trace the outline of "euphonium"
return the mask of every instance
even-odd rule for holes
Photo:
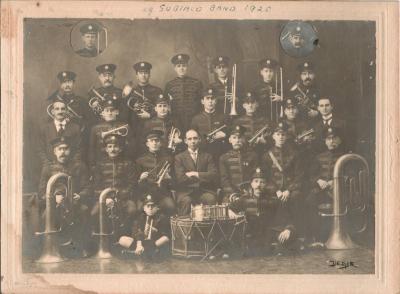
[[[135,112],[135,113],[140,114],[147,111],[149,114],[154,107],[154,105],[150,102],[151,100],[147,98],[144,94],[145,93],[140,93],[133,89],[133,93],[141,98],[141,101],[138,101],[138,97],[134,96],[131,96],[127,101],[127,107]]]
[[[106,98],[99,93],[93,86],[89,91],[89,95],[91,95],[91,97],[88,102],[89,106],[95,114],[100,114],[102,111],[101,102],[106,100]]]
[[[111,258],[112,256],[110,252],[110,238],[108,238],[114,234],[114,232],[108,233],[106,231],[107,222],[106,207],[106,199],[110,194],[115,195],[118,189],[109,187],[103,190],[99,197],[99,233],[92,233],[92,235],[99,236],[99,248],[96,257],[105,259],[106,258]]]
[[[300,88],[299,83],[296,83],[291,89],[291,91],[293,91],[297,90],[300,94],[303,97],[299,100],[299,104],[308,111],[313,110],[313,106],[315,109],[315,105],[305,92]]]
[[[365,214],[366,212],[366,203],[368,195],[369,168],[365,159],[361,156],[357,154],[345,154],[339,158],[335,164],[334,170],[333,189],[333,213],[331,214],[320,213],[321,216],[328,216],[333,217],[333,225],[328,239],[325,244],[327,249],[349,249],[357,247],[353,242],[347,232],[341,219],[348,214],[348,202],[351,202],[356,193],[363,199],[362,204],[353,209],[358,210]],[[361,163],[362,167],[358,174],[358,189],[356,189],[356,182],[354,177],[347,176],[350,186],[349,191],[345,191],[346,181],[344,179],[346,178],[345,174],[345,165],[350,162],[357,162]],[[357,231],[358,233],[363,232],[366,228],[366,219],[361,229]],[[345,199],[346,194],[342,195],[343,191],[347,192],[348,198],[346,202]],[[345,205],[343,213],[340,209]],[[341,202],[347,203],[344,205]]]
[[[46,190],[46,200],[45,227],[45,232],[36,232],[35,235],[44,235],[45,239],[44,241],[44,245],[41,256],[36,262],[43,263],[51,263],[60,262],[64,260],[61,256],[59,252],[59,244],[57,244],[56,234],[61,232],[61,227],[56,229],[55,211],[56,213],[56,201],[54,193],[54,187],[58,180],[64,179],[68,182],[65,186],[65,201],[72,200],[71,181],[71,177],[64,173],[58,173],[52,176],[51,176],[47,183]]]
[[[101,132],[101,137],[102,139],[109,134],[117,134],[123,137],[127,136],[129,131],[128,126],[128,124],[127,124],[120,126],[116,128],[106,131]]]

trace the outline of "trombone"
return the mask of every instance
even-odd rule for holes
[[[100,114],[103,110],[101,106],[101,102],[106,100],[106,98],[99,93],[93,86],[89,91],[89,93],[91,92],[95,95],[90,98],[88,103],[89,105],[89,106],[95,114]]]
[[[278,102],[274,102],[271,98],[270,103],[270,115],[271,121],[274,121],[274,113],[275,115],[275,120],[276,122],[279,120],[279,116],[281,119],[283,116],[283,108],[282,104],[278,105]],[[283,71],[282,67],[279,67],[279,70],[278,75],[275,79],[275,91],[271,90],[273,96],[273,94],[280,96],[283,102],[283,75]]]
[[[133,90],[133,94],[141,98],[141,102],[137,101],[137,97],[131,95],[129,99],[127,101],[127,107],[136,113],[139,114],[146,112],[150,113],[151,111],[154,107],[154,105],[150,102],[151,100],[144,95],[144,91],[142,88],[142,93],[140,93],[135,90]]]
[[[234,64],[232,70],[232,80],[231,91],[229,94],[228,90],[227,81],[226,79],[225,86],[224,105],[224,114],[226,114],[227,104],[229,98],[231,98],[231,107],[229,115],[231,116],[235,116],[238,115],[236,108],[236,85],[237,75],[236,68],[236,64]]]
[[[110,130],[101,132],[101,138],[104,139],[107,135],[112,134],[114,134],[119,135],[123,137],[127,136],[129,131],[128,126],[129,128],[128,124],[124,124],[124,125],[118,127]]]
[[[158,163],[155,167],[148,171],[149,176],[149,180],[155,183],[160,187],[161,185],[161,183],[164,179],[171,166],[171,165],[166,159],[161,165],[161,167]],[[159,168],[161,169],[158,170],[158,167]]]
[[[212,143],[217,140],[215,138],[216,133],[227,127],[226,124],[225,124],[220,127],[214,130],[206,135],[206,140],[208,143]]]
[[[62,100],[66,106],[67,111],[66,112],[66,117],[69,121],[70,120],[74,119],[81,120],[83,117],[76,112],[70,105],[73,102],[70,102],[66,103],[62,98],[57,95],[58,99]],[[54,120],[55,118],[53,114],[52,115],[53,107],[53,102],[47,106],[47,114]]]
[[[248,142],[251,146],[253,144],[258,140],[256,139],[262,136],[269,135],[271,134],[271,132],[269,128],[269,124],[266,124],[266,125],[257,131],[254,135],[254,136],[249,139]]]

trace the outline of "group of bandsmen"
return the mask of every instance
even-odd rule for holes
[[[57,76],[60,86],[48,99],[48,113],[51,118],[42,127],[38,135],[42,165],[39,193],[43,204],[49,177],[61,171],[73,178],[74,223],[79,225],[78,241],[87,252],[91,230],[98,231],[99,213],[99,195],[107,188],[116,188],[117,194],[106,202],[108,212],[117,210],[119,222],[115,242],[139,255],[156,252],[170,242],[169,216],[189,216],[193,205],[229,203],[230,215],[245,213],[248,224],[246,233],[250,253],[259,250],[268,250],[274,242],[283,250],[295,245],[298,237],[305,237],[307,245],[314,247],[322,244],[318,215],[318,204],[331,201],[333,182],[333,168],[338,157],[346,151],[344,132],[346,123],[333,113],[334,102],[332,97],[321,94],[315,82],[314,65],[308,61],[298,65],[299,78],[297,83],[282,94],[279,78],[280,66],[275,60],[267,58],[259,62],[260,81],[250,92],[232,88],[231,64],[228,57],[218,56],[212,61],[216,81],[205,87],[200,80],[188,76],[189,58],[188,54],[177,54],[170,59],[177,76],[166,84],[164,90],[150,83],[152,64],[143,60],[133,65],[135,81],[130,81],[121,89],[114,86],[116,64],[103,64],[96,67],[101,87],[91,89],[87,97],[80,97],[74,93],[74,84],[80,81],[74,72],[62,70]],[[66,195],[60,189],[56,190],[56,204],[61,208]],[[238,115],[231,115],[233,106]]]

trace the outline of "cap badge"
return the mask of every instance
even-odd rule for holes
[[[333,131],[331,127],[330,129],[329,127],[328,132],[332,133]]]
[[[111,99],[110,101],[109,99],[108,104],[111,105],[112,103]]]
[[[183,58],[182,57],[181,55],[178,55],[178,58],[179,60]]]
[[[109,66],[107,64],[105,67],[105,70],[108,70],[109,68]]]
[[[258,167],[256,170],[256,173],[260,173],[261,171],[260,167],[259,169]]]
[[[160,94],[159,97],[160,99],[163,98],[163,94]]]
[[[209,94],[212,94],[213,92],[212,88],[211,90],[210,88],[208,91]]]
[[[307,63],[308,62],[304,63],[304,67],[308,67],[310,65]]]
[[[141,63],[140,66],[143,67],[146,65],[143,63]]]
[[[62,76],[65,77],[67,76],[67,73],[65,72],[63,72]]]
[[[147,195],[146,198],[147,200],[151,200],[152,199],[151,195]]]
[[[299,32],[301,29],[298,25],[296,28],[296,32],[297,30]]]
[[[89,30],[92,30],[93,28],[90,24],[88,27]]]
[[[117,97],[114,93],[113,98],[115,100],[117,100]]]
[[[281,123],[280,122],[278,126],[280,127],[283,127],[283,124]]]
[[[223,58],[221,57],[219,57],[219,61],[223,61]]]
[[[292,103],[291,99],[289,99],[288,98],[287,103],[291,104],[289,103]]]
[[[268,64],[272,63],[271,62],[268,58],[267,63]]]
[[[65,140],[64,136],[63,138],[62,136],[60,139],[61,142],[64,142]]]
[[[249,91],[247,94],[247,97],[251,97],[252,95]]]

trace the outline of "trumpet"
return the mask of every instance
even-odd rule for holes
[[[220,127],[214,130],[206,135],[206,140],[208,143],[212,143],[217,140],[215,138],[216,133],[227,127],[226,124],[225,124]]]
[[[150,113],[154,107],[154,105],[150,102],[151,100],[144,95],[144,90],[142,90],[142,94],[133,89],[133,93],[141,98],[141,102],[138,101],[137,97],[133,96],[130,97],[127,101],[127,107],[135,112],[135,113],[140,114],[144,112],[146,112]]]
[[[124,125],[118,127],[110,130],[101,132],[101,138],[104,139],[104,137],[110,134],[114,134],[119,135],[123,137],[127,136],[129,131],[128,124],[124,124]]]
[[[224,108],[224,114],[226,114],[227,104],[229,98],[231,98],[231,107],[229,115],[231,116],[235,116],[238,114],[236,108],[236,98],[237,100],[236,93],[236,81],[237,77],[236,68],[236,64],[234,64],[232,70],[232,79],[231,92],[228,92],[227,82],[225,83]]]
[[[298,144],[303,144],[305,141],[303,139],[308,136],[314,133],[315,132],[313,128],[310,129],[305,131],[298,135],[295,139],[295,143]]]
[[[65,103],[66,107],[67,110],[65,115],[67,120],[74,120],[72,119],[81,120],[82,118],[82,116],[80,115],[70,106],[71,102],[67,103]],[[53,114],[52,115],[53,107],[53,103],[52,103],[47,106],[47,114],[54,120],[55,118]],[[57,96],[60,100],[64,100],[62,98],[57,95]]]
[[[149,225],[149,216],[147,216],[146,219],[145,231],[144,233],[146,237],[145,240],[151,240],[152,229],[153,223],[153,217],[151,220]]]
[[[57,243],[57,238],[56,234],[61,232],[62,228],[56,228],[56,214],[55,216],[56,208],[55,190],[54,188],[57,182],[62,179],[66,179],[67,183],[64,186],[66,198],[65,200],[68,204],[70,211],[72,208],[72,180],[70,176],[64,173],[60,172],[50,177],[47,183],[46,190],[46,204],[45,227],[45,232],[36,232],[35,235],[45,235],[45,240],[43,250],[41,256],[36,262],[43,263],[51,263],[64,261],[59,252],[59,247]]]
[[[252,138],[248,140],[249,145],[250,144],[254,144],[259,137],[267,135],[267,136],[271,134],[271,132],[267,123],[266,125],[256,132]]]
[[[178,129],[172,126],[171,129],[168,140],[168,147],[166,148],[173,150],[171,151],[175,151],[176,147],[176,143],[175,145],[174,140],[175,136],[177,136],[179,137],[181,133]]]
[[[106,98],[99,93],[93,86],[89,91],[89,93],[93,93],[95,95],[90,98],[88,103],[89,105],[89,106],[95,114],[100,114],[103,110],[101,106],[101,102],[106,100]]]

